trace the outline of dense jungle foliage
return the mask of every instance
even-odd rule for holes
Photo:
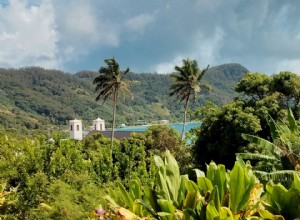
[[[166,126],[152,126],[143,134],[134,134],[130,137],[119,141],[115,141],[112,161],[109,153],[110,139],[98,134],[91,135],[82,141],[64,139],[60,133],[55,132],[52,139],[48,140],[42,135],[38,137],[27,137],[18,135],[5,131],[1,131],[0,138],[0,168],[1,172],[0,177],[1,184],[0,211],[0,218],[7,219],[87,219],[91,211],[100,204],[107,188],[115,188],[118,180],[127,187],[131,179],[138,178],[144,185],[153,186],[154,182],[155,170],[153,155],[163,155],[164,151],[169,149],[182,164],[183,169],[190,167],[188,150],[182,147],[179,133]]]
[[[66,139],[62,139],[59,133],[54,134],[53,140],[47,140],[42,136],[35,138],[27,138],[4,132],[0,135],[1,153],[1,183],[0,218],[5,219],[207,219],[225,219],[229,220],[246,219],[295,219],[300,217],[300,207],[298,202],[300,198],[300,183],[299,172],[295,171],[290,179],[290,184],[282,185],[279,180],[275,183],[271,180],[263,184],[251,169],[251,165],[240,159],[236,161],[233,169],[229,170],[222,164],[217,165],[213,162],[206,166],[206,172],[195,169],[192,174],[188,175],[181,171],[175,159],[168,150],[164,152],[167,147],[157,148],[155,143],[163,143],[152,133],[158,133],[168,128],[160,129],[153,127],[145,134],[135,135],[116,143],[113,153],[113,161],[111,161],[108,151],[110,140],[99,135],[91,136],[82,142]],[[186,153],[180,145],[172,146],[168,145],[179,160]],[[180,141],[180,134],[170,131],[169,136]],[[163,137],[168,136],[164,132]]]
[[[193,119],[201,121],[202,125],[186,135],[193,140],[190,144],[181,140],[179,133],[166,126],[158,125],[150,127],[145,133],[133,133],[130,137],[115,141],[110,155],[110,139],[104,137],[99,133],[93,133],[81,141],[70,140],[65,132],[48,130],[52,135],[52,139],[39,132],[20,131],[24,124],[12,128],[4,123],[5,129],[0,130],[0,218],[5,219],[202,219],[206,220],[215,219],[298,219],[300,214],[300,126],[299,121],[300,111],[300,76],[290,72],[282,72],[269,76],[258,73],[246,73],[235,86],[237,98],[225,105],[219,106],[211,101],[196,110],[193,109],[201,103],[202,94],[190,113]],[[32,79],[25,74],[20,82],[12,83],[7,75],[1,73],[1,94],[5,93],[1,102],[1,112],[2,122],[8,119],[17,124],[14,116],[19,116],[18,120],[28,120],[28,115],[37,122],[34,130],[48,121],[59,124],[58,116],[48,115],[40,116],[32,109],[39,108],[45,104],[44,100],[48,100],[48,108],[52,103],[48,98],[54,96],[61,105],[61,112],[64,113],[65,96],[54,94],[59,91],[63,93],[71,91],[69,98],[85,103],[85,108],[100,112],[104,109],[111,113],[111,103],[103,106],[91,100],[95,98],[92,83],[95,72],[82,72],[74,76],[58,73],[53,84],[46,80],[44,75],[39,72]],[[153,74],[131,74],[129,79],[141,82],[133,85],[132,90],[138,94],[144,94],[143,86],[150,91],[153,84],[157,84],[157,91],[148,97],[161,97],[152,103],[163,102],[164,98],[172,102],[168,96],[168,87],[165,96],[156,96],[164,90],[162,85],[170,82],[168,76],[163,75],[160,84],[154,80],[146,87],[144,78],[152,78]],[[125,111],[136,107],[133,102],[139,101],[146,106],[144,98],[124,101],[118,109],[119,121],[126,117]],[[182,103],[173,103],[166,107],[177,111],[178,122],[182,119]],[[45,84],[33,88],[40,90],[29,89],[34,78],[42,75]],[[79,84],[71,90],[59,83],[61,77],[66,77],[64,85],[73,85],[71,78],[75,77]],[[44,89],[49,83],[53,89],[51,96]],[[16,103],[26,103],[22,108],[17,109]],[[78,110],[80,106],[73,105],[70,111]],[[90,86],[90,90],[84,90],[82,85]],[[12,88],[10,93],[2,88]],[[156,113],[148,112],[149,118]],[[8,107],[14,106],[14,111]],[[30,72],[36,68],[29,68]]]
[[[270,133],[269,118],[282,123],[288,120],[287,108],[291,109],[296,120],[299,120],[300,112],[300,76],[290,72],[282,72],[269,76],[259,73],[249,73],[236,85],[236,91],[240,93],[239,97],[235,101],[221,107],[221,108],[210,102],[195,112],[196,117],[203,123],[198,130],[193,148],[193,154],[199,167],[203,168],[212,160],[218,163],[224,163],[230,169],[234,164],[236,153],[246,151],[249,153],[259,153],[262,149],[248,147],[248,141],[241,136],[242,133],[253,135],[257,135],[270,141],[273,139]]]
[[[0,69],[0,128],[9,129],[15,129],[15,131],[26,133],[29,128],[31,133],[35,130],[43,131],[46,133],[59,129],[59,126],[66,125],[68,120],[76,118],[84,119],[88,127],[94,119],[98,117],[105,119],[108,127],[110,127],[112,115],[111,106],[112,104],[110,100],[104,104],[95,101],[96,94],[94,85],[92,83],[98,73],[90,71],[83,71],[73,75],[56,70],[48,70],[37,67],[30,67],[18,69]],[[135,74],[137,73],[130,73],[127,78],[136,82],[130,87],[134,98],[128,97],[120,97],[120,102],[117,108],[117,119],[118,125],[123,124],[133,125],[139,120],[147,122],[162,119],[167,119],[173,122],[181,122],[184,108],[169,97],[169,89],[171,82],[169,75],[163,75],[151,73]],[[224,104],[233,100],[236,95],[234,88],[235,84],[239,81],[248,70],[244,67],[238,64],[226,64],[210,68],[204,79],[205,83],[211,85],[214,89],[210,93],[204,92],[198,96],[196,102],[191,108],[194,110],[206,101],[210,100],[218,105]]]

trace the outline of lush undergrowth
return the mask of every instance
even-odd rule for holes
[[[78,141],[62,138],[61,133],[55,133],[52,139],[48,140],[43,136],[34,138],[21,136],[11,133],[2,131],[0,137],[0,178],[2,185],[2,193],[0,199],[0,214],[3,219],[85,219],[89,218],[90,213],[103,199],[107,188],[114,189],[119,181],[127,187],[131,179],[139,178],[143,185],[152,187],[154,183],[155,169],[153,155],[157,154],[162,155],[166,149],[171,149],[180,161],[191,161],[183,158],[189,154],[182,149],[179,134],[167,126],[154,126],[145,133],[133,135],[129,138],[115,141],[112,158],[110,156],[110,139],[105,138],[100,134],[91,135],[82,141]],[[166,143],[164,138],[168,138],[173,141]],[[184,162],[182,167],[188,167],[188,163]]]
[[[192,141],[191,146],[182,141],[179,134],[167,126],[153,126],[142,134],[134,134],[130,137],[115,141],[111,155],[110,140],[97,133],[89,136],[82,141],[66,139],[61,133],[54,133],[51,139],[35,132],[22,132],[18,127],[0,132],[0,218],[6,219],[154,219],[300,219],[300,188],[299,184],[300,156],[300,130],[299,126],[300,92],[299,76],[289,72],[281,72],[270,77],[257,73],[248,73],[235,88],[245,96],[220,108],[210,102],[194,113],[194,117],[202,122],[202,126],[187,135]],[[193,171],[193,166],[202,169]],[[245,163],[242,158],[250,161]],[[21,136],[25,133],[31,135]]]
[[[154,157],[157,169],[155,183],[153,187],[149,187],[142,184],[138,179],[131,181],[127,190],[120,182],[117,190],[109,190],[109,194],[104,197],[106,201],[102,202],[102,206],[91,215],[95,219],[164,219],[168,220],[175,219],[205,219],[209,220],[216,219],[224,220],[251,219],[298,219],[300,216],[300,180],[299,173],[294,172],[293,181],[290,187],[286,188],[279,183],[275,184],[271,181],[264,185],[262,185],[253,173],[249,164],[245,164],[242,160],[238,160],[235,164],[232,170],[226,170],[225,165],[217,165],[212,162],[208,165],[206,174],[199,170],[195,170],[197,176],[196,181],[190,180],[188,175],[180,175],[179,168],[175,159],[168,151],[164,159],[157,156]]]
[[[136,134],[128,138],[115,142],[112,161],[109,154],[110,140],[99,135],[90,136],[81,142],[68,139],[63,139],[59,133],[55,133],[52,140],[48,140],[43,136],[36,138],[21,137],[7,132],[1,132],[0,139],[0,165],[1,175],[0,202],[0,213],[2,219],[169,219],[294,219],[300,217],[300,183],[299,174],[295,171],[290,186],[270,182],[262,184],[252,171],[250,164],[246,164],[241,160],[237,161],[232,170],[227,170],[224,165],[217,165],[212,162],[206,168],[206,173],[200,170],[190,171],[190,157],[187,151],[182,149],[179,134],[165,126],[159,127],[154,126],[144,134]],[[169,148],[180,162],[179,166],[174,158],[168,150]],[[163,141],[169,136],[173,143]],[[189,170],[189,175],[180,175]]]

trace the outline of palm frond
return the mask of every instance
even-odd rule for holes
[[[204,84],[200,84],[200,88],[203,89],[207,89],[205,90],[212,91],[213,90],[211,86]]]
[[[201,80],[209,68],[209,64],[206,69],[202,70],[199,76],[199,82]]]
[[[171,91],[169,95],[172,96],[176,94],[179,101],[187,100],[187,96],[193,95],[195,100],[195,94],[196,92],[200,92],[201,88],[201,86],[199,83],[199,77],[201,74],[197,62],[194,60],[186,59],[182,61],[184,62],[182,67],[177,66],[176,65],[174,69],[178,72],[170,74],[170,77],[174,79],[174,83],[169,87]],[[204,75],[205,71],[203,71]]]

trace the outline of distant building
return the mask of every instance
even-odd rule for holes
[[[99,132],[105,137],[106,137],[110,138],[111,136],[112,131],[110,130],[106,130],[105,125],[105,120],[102,119],[98,117],[97,119],[93,120],[93,124],[90,131],[83,131],[82,126],[82,121],[77,119],[71,120],[69,121],[69,125],[70,139],[81,140],[83,139],[83,136],[87,136],[88,135],[96,133],[94,132]],[[128,137],[134,132],[139,133],[143,133],[144,131],[143,132],[135,131],[121,131],[115,130],[114,134],[114,138],[119,139],[126,137]]]
[[[70,139],[81,140],[83,139],[82,125],[82,121],[81,120],[73,119],[75,120],[70,120],[69,123],[69,127]]]
[[[159,124],[165,124],[165,125],[169,124],[169,120],[161,120],[160,119]]]
[[[98,131],[105,131],[105,122],[102,118],[101,120],[99,117],[97,119],[93,120],[93,129],[91,130]]]
[[[98,117],[97,119],[93,120],[93,124],[91,127],[91,129],[83,131],[82,126],[82,121],[77,119],[71,120],[69,121],[69,125],[70,139],[81,140],[88,135],[91,135],[96,133],[100,133],[105,137],[111,138],[112,130],[106,130],[105,125],[105,121],[102,119]],[[121,126],[121,128],[115,129],[114,134],[114,138],[118,139],[119,140],[123,138],[130,137],[132,133],[143,133],[152,125],[148,125],[144,126],[145,125],[141,126],[135,126],[133,127]],[[170,125],[168,120],[158,120],[160,121],[155,121],[154,125],[155,124],[162,125],[167,125],[176,130],[180,133],[182,131],[183,123],[171,124]],[[201,126],[201,122],[190,122],[186,124],[186,132],[195,127]]]

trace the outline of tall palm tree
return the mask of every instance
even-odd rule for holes
[[[127,80],[124,80],[124,76],[129,72],[129,68],[128,68],[124,71],[120,71],[120,68],[114,57],[113,58],[107,59],[104,60],[107,65],[106,67],[100,67],[99,71],[100,75],[95,78],[93,82],[96,86],[95,91],[99,92],[97,98],[96,96],[96,101],[103,99],[103,104],[108,98],[113,97],[113,118],[111,138],[111,147],[110,151],[111,157],[112,159],[112,151],[114,139],[115,118],[116,114],[116,109],[118,101],[119,94],[121,91],[124,92],[129,92],[130,94],[129,88],[129,84]]]
[[[182,134],[181,139],[183,140],[184,139],[184,135],[186,123],[186,118],[190,97],[193,97],[193,101],[195,101],[195,99],[196,93],[200,92],[202,88],[209,89],[211,88],[207,85],[201,84],[201,80],[208,69],[209,64],[205,70],[201,71],[196,61],[195,60],[185,59],[187,60],[183,60],[183,63],[182,67],[176,66],[174,68],[177,72],[170,75],[174,80],[170,88],[171,92],[170,91],[170,96],[176,95],[177,98],[180,102],[185,101],[185,107]]]

